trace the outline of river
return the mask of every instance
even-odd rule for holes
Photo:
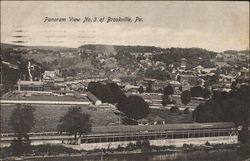
[[[188,152],[174,153],[155,153],[139,154],[119,155],[115,155],[103,156],[101,159],[101,156],[97,157],[88,158],[80,157],[73,157],[75,156],[69,157],[47,158],[31,159],[27,159],[30,161],[84,161],[136,161],[167,161],[165,160],[172,161],[246,161],[244,160],[250,161],[250,153],[246,152],[243,153],[243,152],[238,149],[223,149],[225,150],[221,150],[199,151]]]

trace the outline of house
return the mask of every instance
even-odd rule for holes
[[[159,80],[155,81],[156,82],[152,83],[152,89],[155,90],[160,90],[165,88],[168,84],[166,81],[157,81]]]
[[[198,67],[192,68],[199,73],[201,73],[201,71],[205,68],[201,65],[196,66]]]
[[[54,84],[54,89],[59,90],[66,90],[67,88],[67,87],[66,83],[62,82],[57,82],[55,83]]]
[[[244,68],[240,71],[240,74],[241,78],[248,80],[249,80],[250,77],[249,70],[250,69]]]
[[[213,72],[214,74],[217,69],[215,68],[205,68],[201,70],[206,73],[212,73]]]
[[[174,89],[174,91],[177,91],[181,88],[179,87],[183,85],[179,82],[180,81],[173,80],[171,81],[169,81],[169,83]]]
[[[215,66],[220,69],[221,68],[227,67],[231,67],[232,66],[225,62],[215,62]]]
[[[44,89],[44,83],[39,81],[22,81],[20,80],[17,82],[18,88],[19,93],[21,91],[43,91]]]
[[[55,78],[54,81],[57,82],[64,82],[64,78]]]
[[[195,84],[197,80],[197,78],[192,74],[180,74],[179,77],[180,75],[180,80],[183,84],[183,82],[188,82],[190,84]]]
[[[76,82],[78,83],[72,83],[71,86],[71,90],[78,91],[83,91],[87,89],[87,87],[85,83],[81,82]]]
[[[187,63],[187,59],[183,58],[181,59],[181,63],[179,69],[180,70],[186,70]]]
[[[56,72],[54,71],[45,71],[43,75],[43,81],[46,82],[54,82],[56,76]]]

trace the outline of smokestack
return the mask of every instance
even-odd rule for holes
[[[30,61],[29,63],[28,61],[28,70],[30,81],[33,81],[30,69],[31,65]]]
[[[21,90],[20,85],[20,78],[18,81],[18,92],[22,91]]]

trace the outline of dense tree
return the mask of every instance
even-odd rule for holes
[[[192,97],[198,97],[209,98],[210,94],[209,90],[205,88],[203,88],[200,86],[196,86],[194,87],[193,87],[190,89]]]
[[[189,114],[190,112],[189,108],[184,108],[186,109],[182,112],[185,114]]]
[[[17,139],[15,139],[11,141],[10,150],[13,154],[15,156],[19,156],[26,152],[30,150],[30,143],[31,143],[29,139],[21,139],[23,140]]]
[[[234,90],[235,89],[237,84],[236,81],[233,81],[231,85],[231,89]]]
[[[172,97],[166,94],[163,94],[162,97],[162,105],[165,106],[168,104],[176,104],[175,100],[172,99]]]
[[[111,91],[109,87],[101,83],[97,82],[90,82],[88,86],[88,90],[93,94],[99,99],[103,102],[113,103],[115,102],[114,100],[114,96]]]
[[[174,106],[170,108],[170,112],[172,113],[176,113],[179,112],[179,108],[176,106]]]
[[[9,67],[9,66],[2,63],[1,64],[1,70],[2,72],[0,73],[2,78],[2,83],[5,84],[13,85],[17,83],[17,82],[20,77],[20,71]]]
[[[236,88],[228,93],[229,92],[217,92],[215,91],[212,98],[204,103],[200,104],[195,110],[193,114],[194,119],[198,122],[215,122],[219,121],[224,122],[233,122],[237,124],[235,125],[241,125],[244,127],[242,132],[240,134],[240,140],[243,142],[247,139],[246,134],[246,130],[248,125],[250,121],[250,101],[249,97],[250,93],[250,89],[249,85],[243,85],[239,88],[236,87]]]
[[[34,108],[29,105],[24,105],[24,107],[18,104],[16,109],[14,109],[11,115],[10,120],[10,125],[12,128],[14,132],[17,137],[17,139],[15,139],[11,142],[11,146],[10,147],[11,151],[14,155],[19,156],[30,148],[30,142],[29,137],[27,133],[31,131],[32,127],[34,127],[35,122],[34,117]]]
[[[195,67],[199,65],[201,65],[205,67],[214,67],[214,64],[210,62],[210,58],[211,59],[215,58],[216,54],[217,53],[213,52],[198,48],[167,48],[169,49],[165,49],[161,54],[155,54],[152,59],[155,61],[160,61],[166,63],[166,65],[174,64],[174,65],[178,66],[180,63],[180,59],[185,58],[187,59],[188,68],[190,69]]]
[[[139,96],[130,96],[122,102],[120,102],[117,106],[118,110],[122,111],[127,116],[131,118],[138,119],[140,119],[146,116],[149,112],[149,107],[148,103],[143,100],[144,99]]]
[[[152,81],[148,82],[148,87],[147,85],[146,92],[148,93],[152,92],[152,82],[150,82]]]
[[[165,106],[167,105],[167,101],[169,98],[169,96],[165,94],[163,94],[162,97],[162,105]]]
[[[143,86],[140,86],[138,90],[138,92],[141,93],[139,94],[144,93],[144,89]]]
[[[177,75],[177,81],[180,82],[181,82],[181,79],[180,75]]]
[[[18,104],[16,109],[14,109],[11,115],[10,122],[10,124],[16,136],[21,139],[23,137],[27,137],[27,133],[30,132],[35,123],[34,114],[33,114],[35,109],[29,105],[25,105],[23,108],[20,104]]]
[[[110,90],[114,98],[114,103],[118,103],[124,101],[122,100],[126,99],[126,96],[119,86],[115,83],[111,82],[113,83],[109,83],[106,85]]]
[[[99,99],[103,102],[112,103],[118,103],[126,99],[126,95],[124,93],[117,84],[112,82],[113,83],[103,84],[99,82],[90,82],[88,85],[88,90],[93,94]]]
[[[174,88],[170,85],[169,85],[165,87],[164,90],[164,94],[169,95],[173,95],[174,93]]]
[[[157,70],[153,70],[152,68],[148,68],[145,73],[145,77],[146,77],[150,78],[165,81],[163,80],[168,80],[170,79],[170,75],[167,71]]]
[[[91,131],[91,127],[90,118],[89,114],[83,113],[81,109],[81,107],[70,107],[65,115],[60,119],[60,123],[58,126],[58,130],[62,132],[67,132],[72,135],[75,135],[75,139],[78,133],[79,136],[80,135],[89,133]]]
[[[181,102],[185,105],[187,105],[191,100],[191,92],[187,90],[186,90],[182,92],[181,97]]]
[[[212,100],[211,100],[204,103],[202,103],[197,106],[193,114],[194,120],[197,122],[214,122],[221,121],[221,110],[219,104]]]

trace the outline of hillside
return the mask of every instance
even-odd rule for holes
[[[39,77],[46,70],[50,70],[59,69],[62,73],[62,77],[74,76],[79,75],[77,76],[87,77],[101,74],[106,76],[115,77],[119,76],[128,77],[146,77],[158,79],[168,79],[168,72],[171,72],[170,65],[171,65],[175,68],[179,66],[181,58],[186,58],[188,66],[188,68],[192,68],[200,64],[205,67],[213,67],[213,63],[211,61],[218,53],[198,48],[162,48],[151,46],[129,46],[115,45],[93,44],[89,44],[83,45],[78,48],[57,47],[47,46],[20,46],[9,44],[5,44],[1,44],[2,61],[7,62],[4,66],[3,71],[3,83],[11,84],[15,84],[18,78],[24,79],[28,79],[27,70],[27,64],[29,60],[37,68],[32,71],[35,77]],[[12,73],[16,73],[14,77]],[[14,66],[17,68],[12,68]]]
[[[1,49],[16,48],[22,48],[28,50],[43,50],[58,51],[75,51],[78,49],[76,48],[65,47],[57,46],[31,46],[17,45],[13,44],[1,43]]]
[[[117,45],[113,45],[95,44],[87,44],[79,47],[79,49],[88,50],[95,52],[112,53],[116,54],[117,53],[121,52],[134,53],[142,53],[157,52],[164,51],[165,49],[157,47],[151,46],[135,46],[127,45],[129,46]]]

